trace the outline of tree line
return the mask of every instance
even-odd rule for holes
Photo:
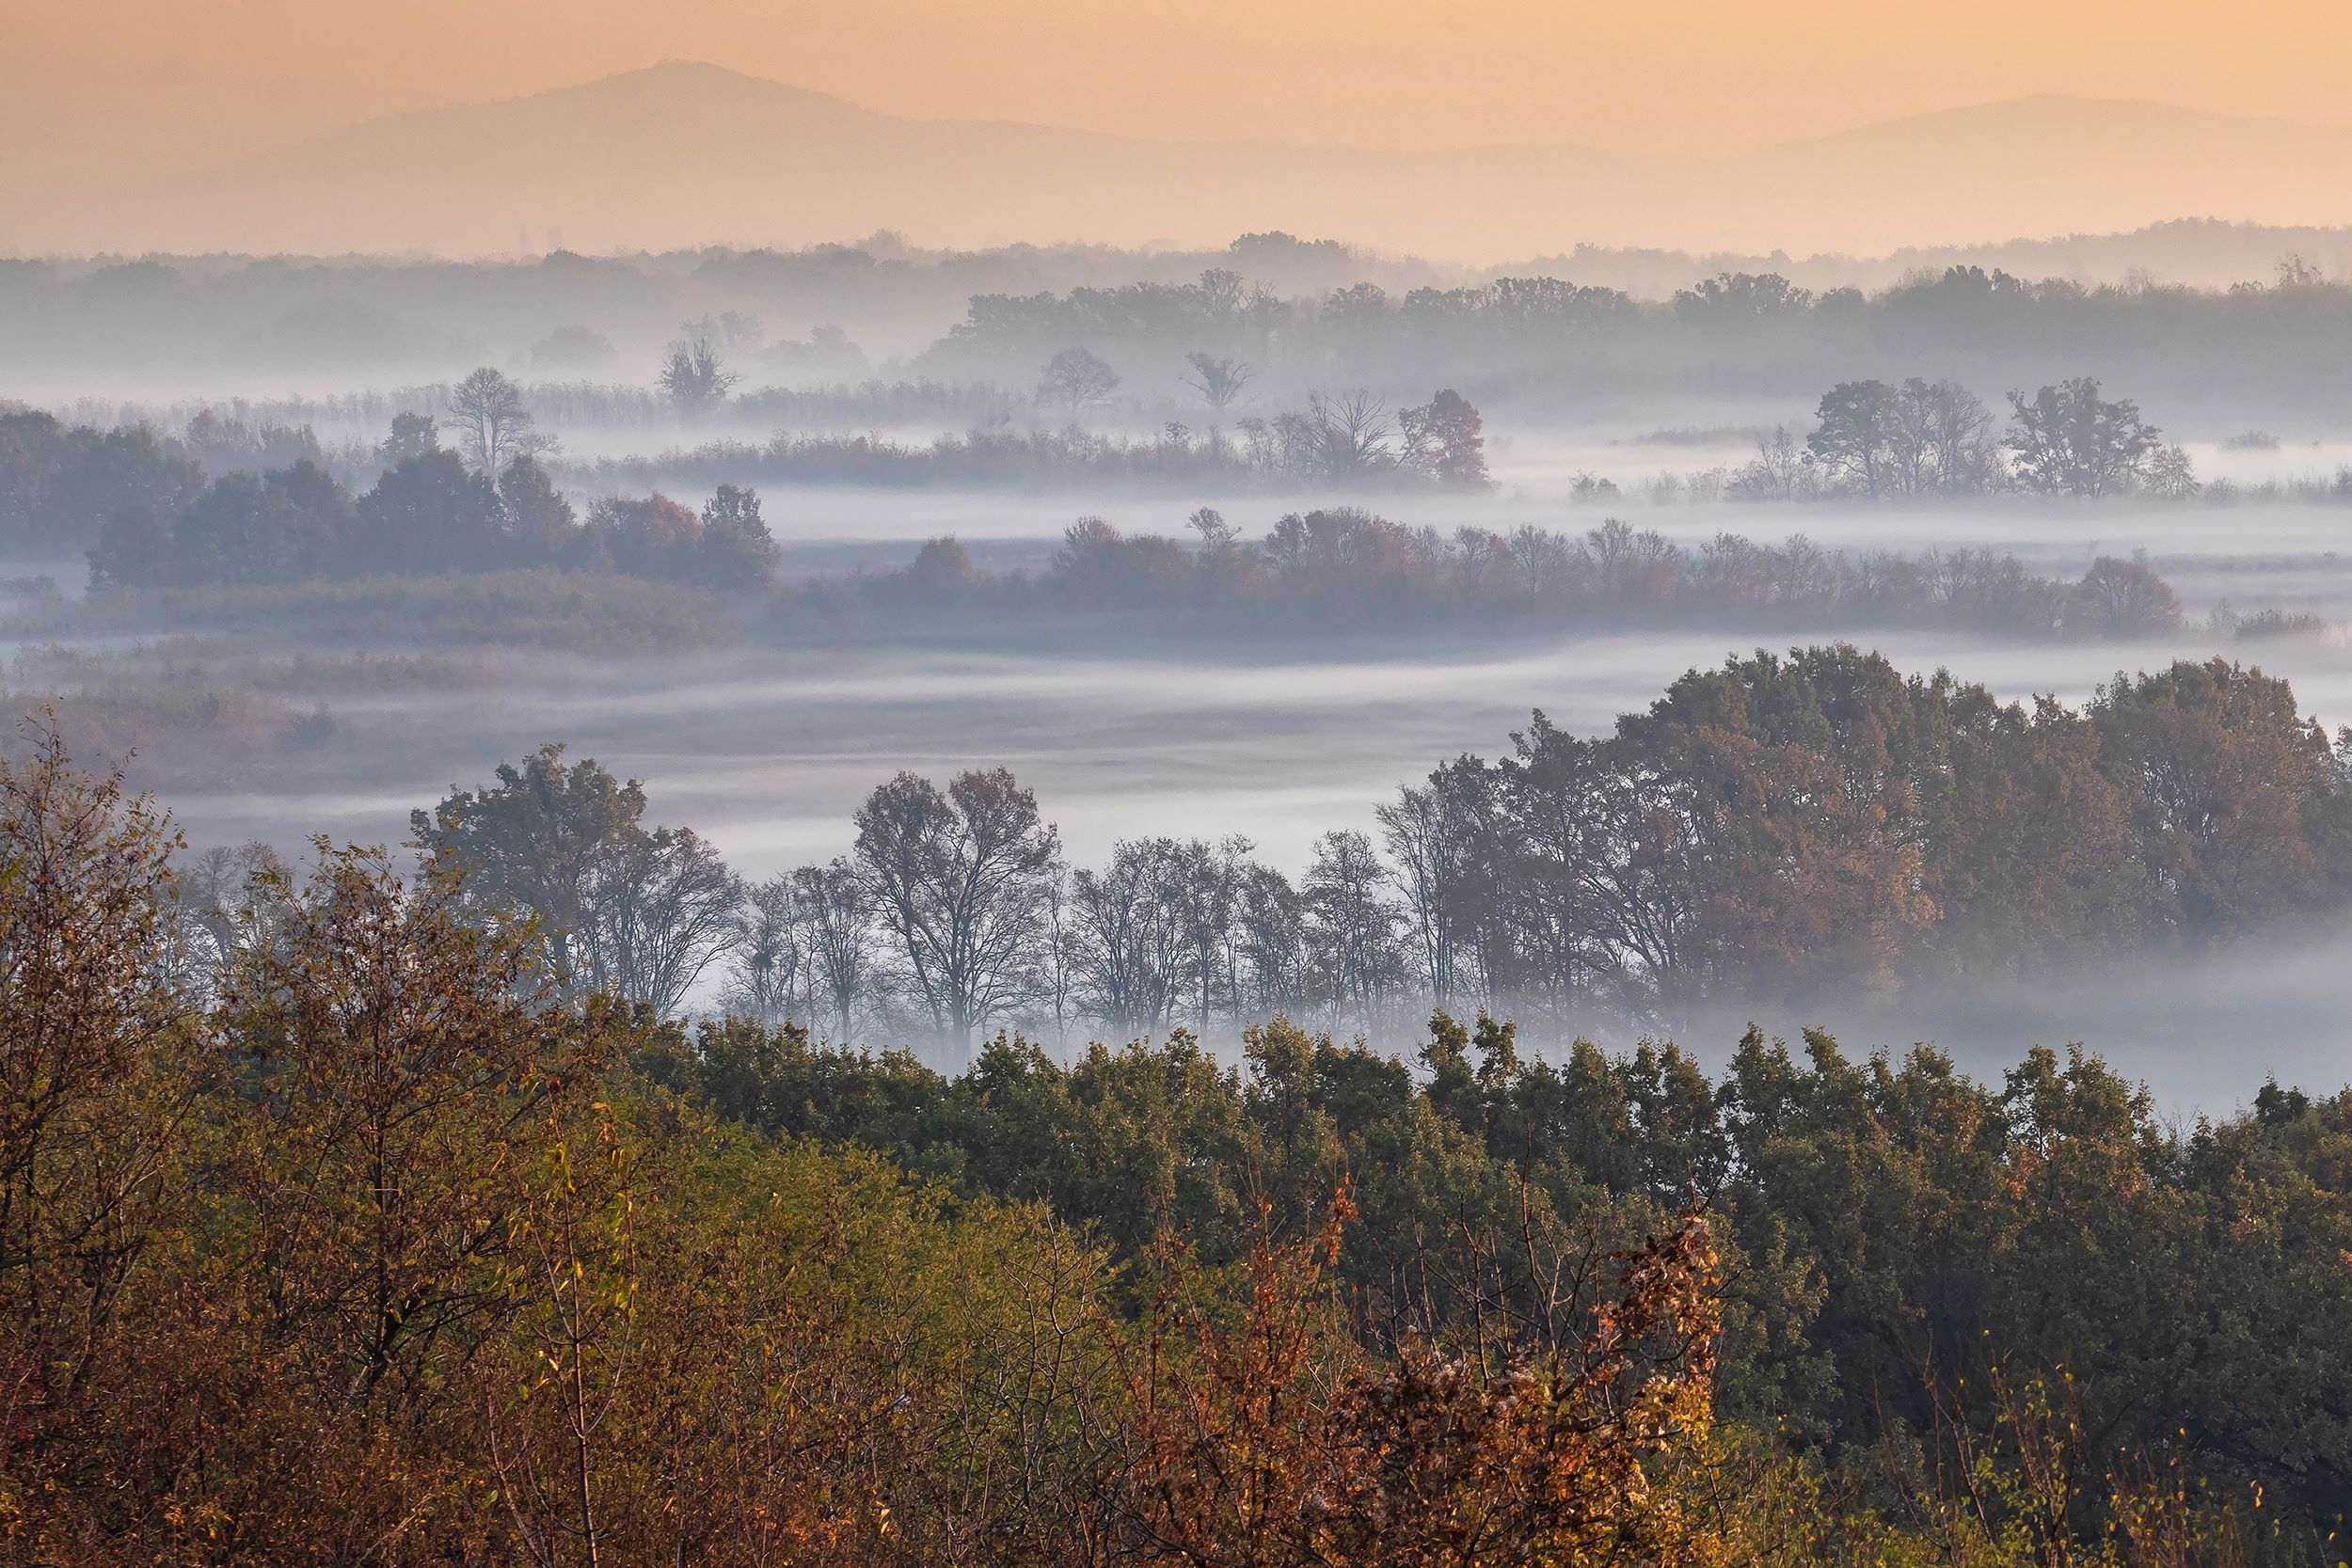
[[[1767,546],[1726,531],[1693,549],[1612,518],[1581,534],[1526,524],[1507,535],[1476,526],[1408,528],[1359,507],[1330,506],[1283,515],[1260,539],[1247,539],[1213,507],[1190,515],[1191,544],[1082,518],[1042,572],[983,573],[952,537],[932,541],[900,570],[807,579],[783,593],[786,621],[815,626],[866,614],[1142,613],[1168,622],[1253,626],[1603,619],[1661,612],[1857,624],[1920,619],[2034,637],[2131,637],[2163,633],[2182,619],[2178,597],[2143,562],[2103,557],[2075,583],[2030,573],[2014,558],[1969,548],[1924,555],[1822,550],[1802,538]],[[24,551],[85,549],[98,588],[256,585],[337,578],[538,569],[617,573],[739,594],[770,585],[778,555],[756,489],[720,479],[699,515],[660,494],[599,496],[581,516],[549,474],[517,388],[486,372],[452,406],[468,410],[455,451],[439,445],[440,423],[421,414],[395,415],[375,483],[357,495],[311,456],[256,471],[232,454],[275,455],[274,428],[195,420],[190,442],[162,439],[147,427],[68,427],[46,414],[0,415],[0,536]],[[1462,403],[1463,416],[1413,460],[1463,483],[1485,483],[1475,410]],[[1777,494],[1809,494],[1849,459],[1810,462],[1787,461]],[[750,449],[718,448],[697,456],[715,474],[767,470]],[[1108,439],[1075,433],[1001,439],[1018,449]],[[1375,431],[1366,463],[1400,462]],[[1182,459],[1162,476],[1201,477]],[[609,481],[631,467],[608,461],[598,470]]]
[[[1079,420],[1120,384],[1118,372],[1081,346],[1055,355],[1039,393],[1040,406],[1068,420],[1061,427],[1017,430],[986,424],[916,443],[876,436],[780,431],[764,443],[724,438],[665,453],[605,459],[569,470],[606,484],[736,482],[914,485],[1095,481],[1289,486],[1321,485],[1482,490],[1489,486],[1482,413],[1456,390],[1440,389],[1425,404],[1402,405],[1364,388],[1306,393],[1304,406],[1234,419],[1232,432],[1171,420],[1142,437],[1087,430]],[[1212,409],[1223,411],[1248,368],[1231,357],[1214,362],[1203,356],[1204,373],[1222,388]],[[768,407],[772,400],[746,399],[743,408]]]
[[[776,550],[755,490],[721,484],[699,515],[661,496],[598,498],[581,517],[537,460],[544,450],[516,387],[492,371],[462,382],[451,404],[460,448],[443,449],[437,420],[401,413],[374,456],[383,468],[372,487],[357,495],[310,454],[259,470],[231,463],[209,479],[197,445],[162,439],[145,426],[99,432],[40,414],[0,415],[0,537],[22,550],[84,550],[97,588],[281,583],[314,578],[539,568],[619,573],[738,591],[764,588],[773,575]],[[275,454],[266,443],[246,442],[261,459]],[[223,427],[192,423],[192,438]]]
[[[1999,271],[1953,266],[1938,278],[1888,290],[1874,298],[1851,288],[1816,293],[1775,273],[1725,272],[1699,280],[1661,303],[1641,301],[1624,291],[1545,276],[1503,276],[1485,283],[1454,287],[1419,286],[1394,295],[1375,281],[1357,281],[1312,294],[1285,296],[1227,267],[1210,267],[1187,283],[1149,281],[1024,294],[980,293],[928,357],[945,367],[975,363],[993,353],[1009,356],[1063,342],[1090,342],[1123,351],[1242,347],[1310,356],[1410,358],[1418,352],[1509,351],[1586,338],[1624,337],[1668,328],[1704,334],[1740,334],[1807,321],[1844,319],[1878,309],[1890,317],[2076,306],[2100,293],[2057,278],[2030,284]]]
[[[1995,1085],[1971,1082],[1931,1048],[1859,1063],[1816,1034],[1797,1053],[1751,1032],[1716,1078],[1672,1046],[1530,1057],[1508,1022],[1437,1014],[1409,1061],[1274,1019],[1222,1064],[1189,1036],[1056,1059],[1008,1035],[955,1077],[741,1016],[683,1027],[566,982],[532,927],[485,918],[453,863],[399,877],[377,853],[325,848],[307,874],[263,870],[239,910],[197,917],[167,820],[48,743],[0,774],[0,1544],[22,1561],[95,1563],[599,1562],[1512,1564],[1607,1560],[2132,1568],[2328,1563],[2345,1520],[2347,1097],[2263,1085],[2249,1111],[2180,1128],[2097,1059],[2034,1051]]]
[[[1248,538],[1214,507],[1190,514],[1191,541],[1120,530],[1096,516],[1077,520],[1042,568],[989,572],[952,535],[932,539],[898,570],[802,578],[778,594],[785,625],[826,628],[919,614],[932,626],[998,627],[1007,617],[1057,617],[1058,625],[1112,613],[1121,622],[1263,639],[1312,628],[1651,625],[1676,620],[1802,626],[1937,625],[2026,638],[2074,640],[2160,636],[2183,625],[2184,610],[2170,586],[2141,559],[2102,556],[2075,581],[2033,573],[2013,556],[1978,547],[1908,554],[1822,548],[1800,534],[1774,545],[1725,531],[1693,547],[1613,517],[1581,532],[1525,524],[1506,534],[1478,526],[1410,528],[1359,507],[1331,506],[1284,514],[1259,538]],[[2316,629],[2311,621],[2274,614],[2231,623],[2246,638]]]
[[[1689,487],[1693,494],[1718,493],[1729,499],[1790,500],[1841,496],[1871,500],[1977,496],[2013,491],[2087,499],[2138,493],[2184,500],[2201,490],[2188,454],[2177,444],[2167,444],[2131,399],[2106,400],[2097,378],[2080,376],[2007,396],[2012,413],[2006,430],[1996,430],[1994,416],[1976,394],[1957,383],[1912,377],[1896,385],[1874,379],[1841,382],[1819,400],[1816,427],[1799,443],[1784,425],[1757,438],[1757,455],[1740,467]]]
[[[1245,839],[1123,838],[1099,864],[1073,866],[1034,794],[1005,769],[972,769],[941,783],[905,772],[878,786],[855,812],[846,854],[751,882],[691,829],[647,826],[644,791],[552,745],[413,816],[414,842],[431,862],[460,866],[485,918],[531,918],[569,984],[676,1016],[710,1002],[773,1025],[792,1021],[834,1040],[930,1041],[951,1063],[1001,1026],[1047,1040],[1227,1036],[1274,1017],[1392,1041],[1435,1008],[1510,1014],[1549,1040],[1597,1026],[1670,1028],[1707,1010],[1949,993],[1996,976],[2062,977],[2125,955],[2202,953],[2344,909],[2352,887],[2352,745],[2300,716],[2287,682],[2219,658],[2116,678],[2078,710],[2046,698],[2008,705],[1947,673],[1904,677],[1882,657],[1843,645],[1752,656],[1690,674],[1597,738],[1565,733],[1537,713],[1500,759],[1453,758],[1377,808],[1374,831],[1331,830],[1295,872],[1265,863]],[[230,908],[240,865],[229,857],[207,897]]]
[[[103,359],[130,380],[164,368],[217,380],[221,365],[252,365],[262,384],[334,375],[429,380],[446,372],[451,342],[490,342],[507,369],[569,374],[594,368],[564,345],[618,339],[647,358],[687,309],[696,333],[722,342],[729,315],[847,325],[867,341],[957,322],[907,367],[914,377],[993,383],[1016,405],[1031,405],[1041,365],[1075,345],[1106,360],[1148,407],[1215,406],[1195,390],[1194,354],[1248,364],[1255,377],[1232,413],[1268,415],[1252,396],[1291,407],[1311,388],[1368,387],[1395,398],[1450,385],[1498,415],[1643,391],[1795,399],[1835,382],[1930,368],[1934,375],[2029,386],[2078,372],[2133,384],[2151,402],[2238,409],[2237,419],[2322,427],[2344,411],[2337,365],[2352,337],[2352,287],[2289,261],[2273,281],[2216,289],[2028,278],[1991,266],[1951,265],[1871,291],[1806,287],[1761,257],[1717,267],[1697,260],[1581,255],[1512,267],[1476,283],[1287,236],[1249,236],[1228,250],[1186,258],[1187,283],[1168,278],[1171,259],[1020,247],[988,256],[911,258],[887,248],[638,259],[554,255],[528,266],[160,259],[120,263],[15,262],[0,268],[0,309],[26,366]],[[791,384],[861,376],[854,351],[831,356],[815,337],[787,356],[739,354],[737,368]],[[644,386],[630,389],[657,420],[671,420],[678,404]],[[1640,297],[1601,282],[1626,283],[1629,261],[1647,277]]]
[[[1080,343],[1136,379],[1183,384],[1189,356],[1238,356],[1278,385],[1332,377],[1384,387],[1399,374],[1542,399],[1643,387],[1788,393],[1828,366],[1915,361],[2043,364],[2054,356],[2111,369],[2132,365],[2180,391],[2192,388],[2167,375],[2167,360],[2220,349],[2263,371],[2240,388],[2248,396],[2329,397],[2323,366],[2352,327],[2352,287],[2283,263],[2276,285],[2246,283],[2225,291],[2153,285],[2087,285],[2062,277],[2034,280],[1963,263],[1870,293],[1849,286],[1814,292],[1775,272],[1722,271],[1654,301],[1555,277],[1516,275],[1453,288],[1427,284],[1395,293],[1369,280],[1290,295],[1251,284],[1233,267],[1210,267],[1190,283],[1150,281],[1043,293],[975,293],[964,317],[916,363],[933,375],[1013,377],[1040,357]]]
[[[577,471],[607,485],[744,481],[873,484],[993,483],[1086,479],[1152,483],[1420,484],[1475,490],[1490,485],[1481,411],[1454,389],[1440,390],[1429,404],[1398,407],[1369,388],[1307,392],[1304,407],[1253,414],[1236,403],[1254,376],[1248,360],[1194,350],[1189,384],[1203,402],[1206,431],[1174,420],[1146,438],[1087,432],[1078,421],[1123,384],[1120,372],[1087,347],[1073,345],[1053,356],[1038,391],[1038,406],[1067,411],[1068,427],[1027,431],[980,427],[919,444],[869,436],[780,432],[765,443],[726,438],[660,454],[602,459]],[[2201,490],[2185,449],[2167,441],[2132,399],[2108,399],[2098,377],[2079,375],[2007,395],[2010,415],[2005,427],[1976,393],[1954,380],[1844,380],[1819,398],[1814,429],[1802,435],[1783,424],[1757,437],[1756,456],[1742,464],[1681,477],[1661,499],[1788,501],[1832,498],[1903,500],[2018,493],[2090,499],[2137,494],[2178,501]],[[1574,493],[1580,501],[1614,499],[1614,483],[1591,479]]]

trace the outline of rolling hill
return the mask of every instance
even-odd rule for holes
[[[704,244],[801,245],[893,228],[925,244],[976,246],[1040,240],[1193,245],[1273,227],[1455,261],[1556,251],[1574,244],[1862,252],[2022,236],[2122,230],[2178,216],[2325,226],[2352,220],[2352,132],[2130,103],[2042,97],[1933,114],[1716,157],[1664,158],[1564,145],[1394,152],[1251,143],[1148,141],[1017,123],[910,119],[709,65],[674,62],[530,97],[371,120],[190,179],[132,191],[20,194],[10,224],[17,252],[149,249],[469,254],[673,247]]]

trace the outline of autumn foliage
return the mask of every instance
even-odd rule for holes
[[[1716,1101],[1683,1057],[1525,1065],[1507,1024],[1435,1020],[1425,1073],[1277,1024],[1250,1035],[1248,1085],[1183,1048],[1100,1054],[1056,1083],[1026,1047],[992,1047],[959,1102],[898,1062],[812,1060],[804,1036],[767,1043],[771,1091],[869,1113],[856,1138],[756,1127],[680,1066],[696,1045],[646,1012],[560,989],[525,928],[475,923],[450,876],[324,845],[307,876],[266,872],[233,929],[197,941],[177,894],[171,834],[154,810],[46,745],[0,778],[0,1559],[33,1564],[1184,1564],[1196,1568],[1860,1561],[2141,1568],[2320,1560],[2336,1382],[2331,1336],[2264,1361],[2279,1289],[2325,1327],[2341,1284],[2300,1238],[2334,1235],[2343,1138],[2327,1109],[2273,1091],[2261,1112],[2309,1177],[2245,1177],[2205,1242],[2232,1252],[2254,1370],[2233,1392],[2245,1429],[2118,1449],[2132,1409],[2182,1410],[2212,1366],[2187,1359],[2158,1387],[2102,1331],[2134,1309],[2142,1340],[2171,1332],[2128,1294],[2062,1298],[2038,1264],[2062,1341],[2137,1388],[2042,1394],[2042,1367],[1991,1384],[1929,1335],[1929,1420],[1903,1419],[1904,1286],[1866,1235],[1844,1259],[1800,1251],[1807,1225],[1855,1224],[1947,1166],[2044,1260],[2178,1242],[2133,1110],[2090,1065],[2042,1063],[2015,1081],[2015,1140],[1996,1150],[1978,1101],[1926,1062],[1879,1079],[1861,1121],[1844,1123],[1826,1045],[1812,1081],[1752,1039],[1735,1071],[1748,1123],[1731,1164]],[[1611,1070],[1637,1087],[1638,1117],[1584,1148],[1581,1189],[1538,1156],[1540,1097],[1593,1098]],[[2288,1527],[2258,1528],[2259,1485],[2306,1463]],[[1847,1402],[1804,1383],[1833,1353],[1854,1375]],[[872,1148],[893,1111],[945,1134]],[[1939,1255],[1961,1259],[1970,1213],[1948,1204]],[[1612,1149],[1645,1160],[1648,1175],[1608,1175]]]
[[[572,1006],[534,966],[524,933],[468,924],[446,875],[405,880],[377,854],[323,849],[310,878],[277,888],[220,974],[189,985],[176,955],[168,841],[154,814],[50,749],[5,778],[6,1106],[0,1536],[13,1560],[158,1562],[1117,1561],[1510,1560],[1652,1526],[1643,1457],[1705,1427],[1710,1314],[1704,1221],[1644,1254],[1572,1355],[1416,1340],[1383,1357],[1349,1331],[1325,1267],[1340,1247],[1343,1199],[1309,1243],[1262,1239],[1230,1276],[1199,1271],[1171,1240],[1161,1297],[1125,1313],[1102,1252],[1043,1213],[913,1187],[879,1159],[730,1131],[629,1072],[650,1022],[596,1001]],[[1675,1370],[1635,1369],[1637,1347],[1677,1335]]]
[[[1129,1378],[1130,1452],[1118,1478],[1105,1534],[1120,1556],[1242,1568],[1296,1564],[1553,1564],[1628,1556],[1687,1558],[1698,1544],[1670,1489],[1655,1484],[1647,1468],[1697,1450],[1708,1435],[1713,1340],[1718,1326],[1713,1248],[1698,1213],[1624,1260],[1619,1294],[1595,1310],[1588,1331],[1573,1344],[1544,1346],[1510,1327],[1443,1338],[1415,1333],[1384,1357],[1320,1330],[1330,1307],[1320,1290],[1352,1208],[1343,1194],[1317,1236],[1286,1243],[1261,1235],[1240,1270],[1243,1288],[1229,1324],[1191,1307],[1147,1337]]]

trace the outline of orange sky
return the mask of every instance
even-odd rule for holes
[[[2034,91],[2129,98],[2335,124],[2352,120],[2352,0],[2270,0],[2233,8],[2210,0],[1987,0],[1963,8],[1864,0],[1657,0],[1602,5],[1544,0],[0,0],[0,179],[11,184],[200,167],[377,113],[525,93],[673,57],[704,58],[902,114],[1019,119],[1158,137],[1264,138],[1367,145],[1557,139],[1662,149],[1764,141]]]

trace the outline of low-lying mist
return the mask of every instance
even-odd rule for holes
[[[1883,1050],[1897,1058],[1917,1044],[1935,1045],[1970,1074],[1994,1082],[2031,1046],[2081,1046],[2148,1086],[2162,1115],[2180,1121],[2241,1109],[2266,1080],[2314,1090],[2352,1079],[2352,1018],[2344,1005],[2344,975],[2352,958],[2352,930],[2327,925],[2268,931],[2258,939],[2211,952],[2125,958],[2039,977],[1990,976],[1949,993],[1909,993],[1893,1003],[1828,996],[1803,1007],[1777,1002],[1719,1006],[1671,1029],[1673,1038],[1710,1067],[1721,1067],[1750,1022],[1796,1044],[1801,1030],[1820,1028],[1854,1055]],[[1594,1037],[1622,1043],[1629,1031],[1596,1019]]]
[[[963,768],[1008,767],[1034,791],[1074,863],[1100,863],[1123,837],[1246,835],[1263,862],[1297,875],[1327,831],[1375,832],[1375,807],[1456,753],[1502,754],[1536,707],[1565,731],[1597,735],[1686,671],[1754,650],[1755,641],[1694,630],[1520,641],[1422,638],[1404,648],[1364,637],[1234,655],[1167,646],[1117,655],[1031,641],[1018,651],[722,648],[654,657],[582,657],[508,648],[469,662],[380,660],[367,682],[352,679],[349,660],[312,663],[310,677],[333,692],[326,723],[300,747],[200,760],[161,748],[131,758],[134,782],[157,788],[196,847],[262,840],[298,857],[311,834],[395,845],[407,837],[407,814],[548,739],[646,786],[650,820],[696,829],[744,876],[762,878],[843,852],[851,814],[871,787],[902,768],[942,779]],[[1750,1019],[1784,1035],[1819,1024],[1856,1050],[1933,1041],[1984,1072],[2011,1062],[2026,1044],[2080,1041],[2152,1085],[2162,1104],[2183,1111],[2227,1108],[2270,1075],[2318,1085],[2344,1076],[2345,1026],[2338,999],[2345,937],[2330,928],[2264,936],[2187,958],[2131,958],[2040,979],[2005,978],[1883,1001],[1832,996],[1808,1004],[1715,1005],[1670,1031],[1708,1061],[1719,1061]],[[2191,633],[2163,642],[2042,645],[1882,629],[1870,643],[1908,673],[1948,668],[2008,700],[2049,692],[2076,705],[2115,673],[2215,651]],[[2328,726],[2352,721],[2352,659],[2334,642],[2287,641],[2261,649],[2264,669],[2292,678],[2300,705]],[[1640,1027],[1598,1013],[1550,1026],[1528,1020],[1531,1048],[1580,1032],[1622,1044]],[[312,694],[282,659],[254,683],[285,689],[296,711]],[[219,678],[241,668],[217,646],[177,655]]]
[[[1250,842],[1256,862],[1303,884],[1331,832],[1382,833],[1378,810],[1454,757],[1505,755],[1537,711],[1569,736],[1601,736],[1688,672],[1763,650],[1851,641],[1915,676],[1947,670],[2005,702],[2084,704],[2120,674],[2218,656],[2292,681],[2294,705],[2328,732],[2352,723],[2352,454],[2330,356],[2352,326],[2352,289],[2299,260],[2245,290],[2085,289],[1965,269],[1870,293],[1749,271],[1668,280],[1647,300],[1551,279],[1439,275],[1274,235],[1181,267],[1118,257],[917,263],[919,291],[866,299],[816,253],[473,268],[309,268],[284,300],[243,264],[48,265],[0,275],[0,318],[73,309],[0,359],[87,431],[9,411],[0,642],[13,712],[54,705],[68,745],[158,792],[197,850],[262,842],[298,857],[313,836],[400,846],[417,810],[551,741],[645,786],[649,822],[691,829],[753,881],[842,854],[859,804],[892,775],[1009,768],[1035,796],[1073,866],[1101,866],[1136,837]],[[1718,1063],[1751,1019],[1778,1034],[1820,1024],[1857,1050],[1932,1040],[1987,1073],[2036,1042],[2102,1051],[2178,1112],[2232,1106],[2270,1075],[2321,1088],[2344,1081],[2344,928],[2300,906],[2255,932],[1951,983],[1709,992],[1703,1009],[1520,1015],[1530,1049],[1664,1029]],[[2022,388],[2057,381],[2135,434],[2114,480],[2037,470]],[[206,338],[208,288],[325,367],[232,354]],[[1966,428],[1887,491],[1875,466],[1935,406]],[[498,439],[450,380],[469,365],[505,402]],[[473,300],[427,332],[433,278]],[[699,390],[671,371],[700,349],[716,354]],[[1410,1047],[1409,1009],[1390,1008],[1381,1045]],[[2097,573],[2141,596],[2125,611],[2092,593]],[[278,401],[184,398],[217,380]],[[180,346],[145,364],[141,323]]]
[[[883,648],[718,650],[656,657],[590,659],[508,649],[467,681],[428,666],[416,677],[428,689],[336,694],[334,741],[285,765],[239,770],[230,788],[134,762],[199,842],[262,839],[296,847],[312,832],[383,842],[404,837],[407,810],[497,762],[551,738],[645,784],[660,816],[703,831],[746,869],[759,873],[839,849],[843,824],[866,789],[894,771],[1009,766],[1033,787],[1075,853],[1097,856],[1127,833],[1247,834],[1276,863],[1299,864],[1312,837],[1331,827],[1366,827],[1373,805],[1439,761],[1465,752],[1493,756],[1538,707],[1560,728],[1592,734],[1646,705],[1673,677],[1759,645],[1697,631],[1532,641],[1502,650],[1473,639],[1422,640],[1404,650],[1366,638],[1230,657],[1180,648],[1106,657],[1092,649],[987,652]],[[1868,644],[1908,673],[1947,668],[2011,701],[2049,692],[2077,704],[2114,673],[2217,651],[2192,636],[2159,643],[2021,646],[2001,640],[1876,633]],[[2293,681],[2299,702],[2329,727],[2352,722],[2352,658],[2333,643],[2266,644],[2256,663]]]

